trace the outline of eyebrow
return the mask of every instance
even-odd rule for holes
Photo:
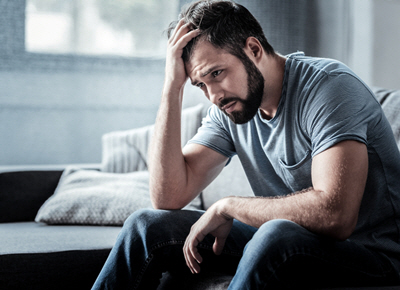
[[[219,65],[215,65],[211,67],[210,68],[200,75],[203,79],[205,77],[212,72],[216,70],[221,66]],[[200,82],[196,81],[193,81],[191,84],[194,86],[195,86]]]

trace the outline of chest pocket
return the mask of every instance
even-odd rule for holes
[[[311,154],[311,150],[308,150],[303,158],[297,163],[293,165],[289,165],[285,163],[282,159],[279,159],[279,163],[280,167],[281,177],[289,189],[290,188],[294,192],[299,191],[303,189],[308,188],[312,186],[311,177],[311,165],[312,161]]]

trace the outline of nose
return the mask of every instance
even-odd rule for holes
[[[224,97],[224,93],[223,89],[219,86],[215,84],[208,87],[208,95],[209,99],[213,104],[217,105],[221,102]]]

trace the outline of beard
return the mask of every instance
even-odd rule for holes
[[[247,73],[248,91],[246,99],[242,99],[237,97],[230,97],[222,100],[219,106],[221,108],[225,105],[233,101],[235,101],[242,104],[242,109],[228,113],[222,110],[224,114],[228,116],[235,124],[243,124],[248,122],[254,117],[258,110],[261,104],[263,98],[264,88],[264,77],[260,71],[250,59],[246,55],[246,59],[240,59],[245,67]]]

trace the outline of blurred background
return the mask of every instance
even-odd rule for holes
[[[185,0],[0,0],[0,167],[49,165],[58,167],[64,164],[101,163],[101,136],[110,131],[131,129],[154,123],[163,85],[166,36],[163,32],[170,22],[176,19],[181,6],[189,2]],[[368,85],[396,89],[400,89],[400,60],[398,56],[400,45],[400,0],[236,0],[251,11],[261,23],[267,38],[277,51],[284,54],[302,50],[307,55],[334,58],[343,62],[355,71]],[[184,107],[207,101],[200,90],[187,85]]]

